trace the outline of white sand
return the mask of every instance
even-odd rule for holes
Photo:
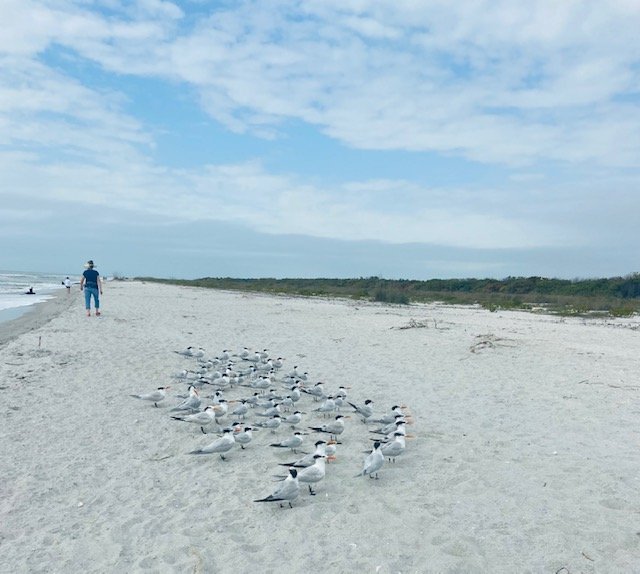
[[[0,572],[204,572],[208,573],[345,572],[415,573],[434,572],[640,572],[640,515],[638,449],[640,331],[638,320],[586,320],[445,306],[392,307],[352,302],[273,297],[149,284],[113,282],[105,286],[103,318],[85,317],[79,292],[74,291],[75,303],[53,320],[0,346],[0,397],[3,419],[0,431]],[[346,384],[355,403],[372,398],[380,415],[396,403],[410,404],[415,420],[405,454],[381,470],[379,480],[355,478],[370,443],[366,425],[351,417],[337,455],[315,497],[303,493],[291,509],[251,502],[274,491],[271,475],[284,471],[276,464],[296,458],[266,446],[275,436],[262,430],[245,451],[234,449],[224,462],[216,455],[198,457],[185,454],[211,441],[196,427],[171,420],[167,411],[187,384],[173,382],[169,375],[195,363],[171,351],[201,344],[212,357],[223,349],[264,348],[287,359],[283,372],[298,364],[330,389]],[[159,409],[128,396],[172,383],[171,398]],[[231,399],[252,393],[247,388],[226,392]],[[400,330],[412,319],[429,326]],[[307,415],[308,423],[322,422],[319,417]],[[316,406],[306,397],[304,411]]]

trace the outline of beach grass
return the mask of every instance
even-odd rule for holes
[[[421,281],[384,279],[377,277],[347,279],[325,278],[310,279],[272,278],[243,279],[224,277],[220,278],[210,277],[191,279],[141,277],[137,280],[198,287],[312,297],[339,297],[402,305],[439,302],[447,304],[478,305],[489,310],[514,309],[555,314],[566,316],[583,316],[602,315],[624,317],[640,312],[640,274],[635,273],[624,277],[567,280],[532,277],[525,278],[511,277],[502,280],[486,279],[458,279]]]

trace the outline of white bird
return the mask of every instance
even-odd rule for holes
[[[312,430],[316,432],[321,432],[329,434],[334,438],[343,433],[345,426],[344,419],[344,415],[337,415],[334,421],[324,424],[319,427],[308,427]]]
[[[336,409],[336,404],[333,396],[328,396],[324,401],[320,407],[314,409],[314,412],[322,413],[324,417],[329,414],[334,413]]]
[[[235,443],[235,439],[231,430],[229,429],[225,429],[223,436],[217,439],[208,445],[196,450],[190,452],[189,454],[213,454],[215,453],[219,454],[222,460],[226,460],[224,454],[230,450]]]
[[[336,408],[336,411],[340,411],[340,409],[348,404],[347,399],[346,387],[340,386],[337,391],[334,395],[334,400]]]
[[[380,449],[381,443],[376,440],[372,451],[365,459],[362,471],[356,475],[356,477],[368,475],[371,479],[375,473],[376,480],[378,477],[378,472],[383,465],[385,459]]]
[[[302,411],[295,411],[295,412],[287,416],[281,420],[282,423],[289,424],[293,428],[302,421]]]
[[[144,394],[132,394],[129,396],[140,399],[148,401],[153,402],[155,407],[159,407],[157,403],[163,401],[166,397],[166,390],[170,388],[168,385],[163,387],[159,387],[154,391]]]
[[[217,404],[211,405],[214,411],[215,419],[216,423],[219,423],[222,418],[227,414],[228,410],[228,402],[224,399],[219,399]]]
[[[276,429],[280,426],[281,422],[281,417],[277,414],[270,418],[260,423],[256,423],[256,427],[257,426],[264,428],[269,428],[274,434]]]
[[[181,403],[170,409],[171,412],[182,411],[196,411],[200,408],[201,402],[198,391],[194,385],[189,385],[189,396],[181,402]]]
[[[226,373],[221,374],[221,376],[213,379],[212,380],[210,384],[214,385],[222,389],[223,388],[229,387],[232,383],[228,373],[224,372]]]
[[[387,443],[394,440],[395,433],[400,433],[404,436],[406,436],[406,421],[403,419],[399,419],[395,424],[395,429],[387,434],[381,439],[371,439],[373,440],[377,440],[383,443]]]
[[[260,395],[257,391],[252,396],[246,399],[245,400],[248,405],[252,408],[256,407],[260,401]]]
[[[314,464],[304,468],[298,472],[298,478],[299,482],[306,483],[308,484],[309,492],[312,496],[316,494],[310,484],[317,483],[325,477],[325,455],[314,455]]]
[[[199,358],[204,357],[205,353],[204,349],[201,347],[196,348],[192,346],[188,346],[185,350],[181,351],[174,351],[178,354],[182,356],[187,357]]]
[[[296,454],[298,448],[303,444],[303,438],[302,433],[296,431],[293,435],[277,443],[270,444],[271,447],[282,448],[289,448]]]
[[[203,411],[189,415],[183,416],[171,416],[172,419],[180,421],[199,425],[203,434],[207,434],[204,427],[212,423],[215,419],[214,405],[211,405],[206,407]]]
[[[396,457],[400,456],[405,450],[406,444],[405,437],[401,432],[397,432],[393,435],[395,436],[394,440],[381,446],[380,450],[384,456],[395,462]]]
[[[241,399],[240,402],[233,410],[230,414],[235,417],[240,417],[244,419],[244,418],[248,411],[247,401],[245,399]]]
[[[287,502],[292,509],[291,502],[299,496],[300,487],[297,477],[298,473],[295,468],[289,468],[289,475],[281,484],[274,493],[262,499],[255,500],[254,502],[279,502],[282,508],[282,502]]]
[[[274,405],[269,408],[268,407],[265,411],[256,413],[255,412],[256,416],[267,417],[271,417],[277,414],[279,415],[280,413],[280,408],[279,404],[272,404]]]
[[[286,397],[282,398],[280,404],[281,408],[284,412],[288,412],[294,404],[294,402],[289,394]]]
[[[394,405],[389,412],[377,419],[370,419],[366,422],[372,423],[376,423],[385,424],[394,423],[398,416],[405,417],[401,407],[397,405]]]
[[[359,406],[353,403],[349,402],[348,404],[352,406],[355,410],[362,418],[363,422],[365,422],[372,416],[373,412],[373,401],[368,399],[364,401],[364,405]]]
[[[335,393],[334,394],[335,397],[339,397],[343,399],[346,399],[347,396],[346,387],[342,386],[339,386],[338,391]]]
[[[252,434],[253,430],[252,427],[247,426],[242,430],[234,434],[235,441],[239,444],[244,451],[246,445],[250,443],[252,439]]]
[[[220,390],[216,390],[213,394],[206,397],[207,398],[213,401],[213,404],[219,404],[220,400],[224,398],[224,393]]]
[[[290,388],[290,392],[289,395],[294,403],[298,401],[300,399],[301,395],[300,387],[296,385],[295,385]]]
[[[323,387],[324,382],[317,382],[314,386],[309,389],[301,389],[305,393],[313,396],[316,401],[321,398],[325,398]]]
[[[337,441],[332,439],[327,441],[325,453],[327,462],[332,461],[336,459],[337,445]]]
[[[187,357],[192,357],[193,353],[196,349],[192,346],[188,346],[187,348],[181,351],[173,351],[177,354]]]
[[[249,386],[255,389],[265,390],[271,387],[272,383],[271,379],[267,376],[262,376],[257,379],[251,382]]]
[[[290,372],[287,376],[294,379],[307,380],[308,376],[308,372],[301,372],[298,368],[298,366],[294,366],[292,372]]]
[[[310,466],[315,462],[314,455],[325,455],[327,443],[323,439],[315,442],[315,449],[313,453],[307,454],[302,457],[296,461],[291,463],[279,464],[282,466],[302,468]]]
[[[395,432],[396,429],[399,423],[406,424],[406,421],[402,415],[396,415],[394,421],[384,425],[376,429],[370,430],[370,432],[385,435]]]

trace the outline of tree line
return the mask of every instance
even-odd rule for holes
[[[493,310],[500,308],[532,308],[541,306],[550,311],[574,314],[601,311],[616,315],[628,315],[640,310],[640,272],[621,277],[571,280],[539,277],[509,277],[502,279],[443,279],[417,280],[387,279],[376,277],[338,279],[334,278],[282,278],[255,278],[207,277],[191,280],[142,277],[136,279],[198,287],[307,296],[319,296],[342,297],[400,304],[441,301],[446,303],[479,304]]]

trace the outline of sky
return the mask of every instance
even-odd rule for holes
[[[613,277],[640,271],[640,0],[597,0],[299,0],[1,0],[0,49],[0,270],[80,273],[90,258],[103,275],[174,277],[377,277],[409,279],[528,276],[568,278]]]

